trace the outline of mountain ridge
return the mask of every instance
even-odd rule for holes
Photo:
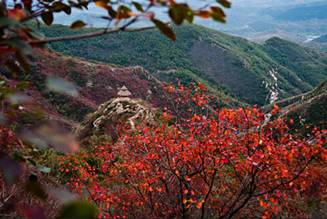
[[[218,92],[224,92],[244,102],[262,105],[266,104],[270,91],[269,84],[273,79],[269,73],[273,68],[278,72],[277,77],[279,82],[278,87],[281,99],[308,91],[318,84],[316,77],[326,78],[327,56],[302,47],[298,52],[308,51],[309,62],[318,57],[311,67],[313,79],[309,82],[303,80],[303,72],[296,72],[291,62],[283,62],[272,55],[272,51],[267,48],[267,44],[260,45],[238,37],[231,36],[206,28],[195,25],[186,25],[182,27],[174,27],[178,40],[174,43],[168,40],[157,31],[153,30],[131,34],[127,33],[120,33],[108,36],[98,37],[91,41],[82,40],[78,41],[51,44],[51,48],[62,53],[121,66],[129,66],[140,65],[146,69],[153,75],[160,79],[167,79],[167,73],[163,74],[157,72],[168,72],[174,69],[177,76],[189,81],[197,78]],[[49,28],[41,27],[45,35],[50,36],[73,34],[78,33],[60,25]],[[283,55],[287,52],[277,48],[277,52]],[[304,67],[308,69],[312,63],[305,63]],[[173,80],[174,75],[168,74],[169,80]],[[285,44],[281,39],[276,43]],[[91,31],[95,29],[85,29],[81,31]],[[200,50],[203,46],[207,49]],[[295,46],[290,43],[291,47]]]

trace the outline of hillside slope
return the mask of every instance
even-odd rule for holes
[[[30,86],[26,91],[27,95],[33,98],[37,105],[41,106],[49,114],[50,118],[66,124],[72,126],[83,120],[88,113],[95,111],[100,104],[109,100],[117,96],[118,90],[124,86],[131,92],[131,98],[139,98],[147,101],[156,107],[169,107],[169,103],[160,84],[154,79],[141,67],[129,67],[121,68],[101,63],[85,61],[85,60],[60,54],[49,50],[41,49],[34,49],[35,59],[30,73],[20,79],[11,79],[8,75],[8,80],[14,84],[22,79],[30,82]],[[74,84],[79,93],[79,97],[72,97],[62,94],[49,91],[46,86],[48,76],[53,76],[60,77]],[[0,66],[2,75],[6,69]]]
[[[313,125],[319,127],[323,129],[327,129],[327,80],[326,80],[314,89],[312,91],[299,95],[279,101],[276,104],[281,108],[282,116],[292,118],[294,119],[296,127],[303,129],[308,125]],[[263,108],[266,111],[270,111],[274,105],[269,105]]]
[[[301,125],[314,125],[319,127],[323,129],[327,129],[327,91],[327,81],[325,81],[311,92],[310,92],[304,96],[298,101],[284,108],[286,110],[285,114],[290,117],[297,117],[301,118]]]
[[[297,75],[301,80],[306,82],[311,85],[317,85],[326,79],[327,71],[327,58],[326,54],[318,51],[303,47],[297,44],[284,40],[275,37],[268,40],[264,43],[264,49],[268,55],[281,65],[286,67],[297,74]]]
[[[291,61],[280,62],[265,45],[259,45],[238,37],[234,37],[196,25],[186,25],[175,29],[178,40],[174,43],[155,30],[135,33],[120,33],[88,40],[71,41],[51,44],[52,48],[63,53],[112,64],[123,66],[131,66],[140,65],[159,78],[165,80],[170,80],[176,76],[186,80],[199,80],[209,85],[216,91],[226,91],[235,97],[245,102],[262,105],[268,102],[267,98],[272,88],[277,86],[281,99],[308,91],[318,84],[321,78],[326,79],[327,59],[326,55],[309,51],[307,63],[313,72],[308,82],[301,72],[297,72]],[[57,25],[50,28],[41,27],[46,36],[54,36],[72,34],[77,33],[64,26]],[[274,52],[283,53],[278,46]],[[91,31],[91,29],[85,29],[82,31]],[[271,75],[272,70],[277,75]],[[302,53],[300,49],[294,51]],[[285,41],[274,39],[283,43]],[[279,80],[276,85],[275,79]]]
[[[78,123],[84,120],[86,115],[96,110],[99,105],[119,96],[118,93],[124,87],[131,93],[130,97],[143,100],[156,108],[173,110],[174,102],[164,89],[162,82],[151,75],[143,68],[139,66],[127,67],[119,67],[93,61],[87,61],[83,59],[65,55],[46,49],[34,49],[34,61],[31,67],[31,72],[21,78],[10,78],[10,74],[7,74],[7,78],[13,85],[22,80],[30,81],[30,85],[25,93],[34,99],[37,105],[42,107],[51,119],[59,122],[70,128],[78,125]],[[62,78],[73,83],[79,93],[78,97],[72,97],[59,93],[54,92],[47,89],[47,78],[54,76]],[[222,93],[217,96],[222,106],[240,105],[238,101]],[[0,66],[0,73],[6,75],[4,66]]]

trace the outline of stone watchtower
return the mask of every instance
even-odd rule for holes
[[[124,84],[122,87],[118,89],[117,96],[122,97],[128,97],[132,95],[132,94],[127,88]]]
[[[154,124],[156,121],[156,109],[154,108],[144,100],[137,98],[132,98],[132,93],[128,90],[126,86],[122,86],[119,90],[118,88],[117,97],[105,102],[99,106],[97,110],[88,116],[85,121],[82,122],[80,126],[76,131],[76,134],[81,143],[85,145],[89,145],[89,142],[92,138],[93,135],[99,138],[110,136],[113,141],[115,141],[119,138],[117,130],[117,125],[125,123],[130,124],[130,129],[135,129],[136,124],[139,122],[147,124]]]

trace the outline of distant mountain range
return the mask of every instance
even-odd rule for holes
[[[319,0],[294,0],[290,1],[280,0],[234,0],[232,3],[232,8],[226,10],[227,16],[227,24],[218,23],[211,20],[195,19],[195,23],[231,34],[257,41],[262,41],[274,36],[289,39],[298,42],[303,42],[308,40],[312,36],[322,35],[327,33],[327,14],[325,13],[327,6],[327,2]],[[55,19],[55,23],[68,25],[77,19],[83,20],[92,27],[104,27],[108,25],[108,22],[100,17],[106,13],[104,10],[91,4],[88,12],[73,9],[73,14],[69,16],[62,14],[58,14]],[[186,2],[196,7],[200,7],[207,3],[212,1],[204,2],[197,0],[191,0]],[[157,17],[163,18],[167,17],[165,10],[154,8]]]
[[[323,35],[313,40],[313,42],[320,43],[327,43],[327,34],[325,35]]]
[[[245,103],[264,105],[269,102],[269,97],[272,92],[278,92],[279,98],[284,98],[299,94],[310,90],[317,85],[327,77],[327,55],[278,38],[273,38],[260,45],[241,38],[228,35],[196,25],[186,25],[175,29],[177,36],[177,42],[172,42],[155,30],[136,33],[121,33],[113,35],[100,37],[90,40],[71,41],[51,44],[51,48],[64,54],[121,66],[132,66],[139,65],[148,70],[151,74],[164,81],[173,81],[177,77],[186,82],[194,80],[203,82],[209,86],[211,90],[217,94],[231,96]],[[48,36],[66,35],[77,33],[64,26],[58,25],[50,28],[42,28],[43,33]],[[86,29],[82,31],[92,31],[92,29]]]
[[[278,20],[291,21],[301,21],[317,19],[327,19],[327,13],[326,15],[327,6],[327,2],[316,2],[312,3],[309,3],[297,5],[297,6],[284,9],[280,8],[279,10],[276,9],[271,11],[270,13],[274,18]]]
[[[235,32],[235,33],[254,40],[265,38],[266,39],[272,36],[276,36],[286,38],[298,42],[304,42],[310,40],[312,36],[322,35],[327,33],[327,24],[326,26],[327,16],[326,12],[327,8],[327,1],[305,1],[302,3],[296,2],[290,5],[284,4],[268,6],[256,11],[251,20],[249,20],[243,34],[240,30]],[[283,1],[286,2],[294,2],[292,1]]]

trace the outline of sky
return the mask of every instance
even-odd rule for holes
[[[315,2],[322,2],[327,3],[327,0],[230,0],[232,3],[232,8],[225,10],[227,14],[227,24],[222,24],[209,20],[195,19],[196,23],[218,30],[228,32],[226,33],[237,35],[248,38],[248,36],[252,34],[252,32],[256,33],[258,28],[261,28],[267,24],[271,32],[271,27],[276,26],[276,22],[271,20],[267,14],[263,11],[267,9],[280,10],[298,5],[309,4]],[[55,23],[69,25],[74,21],[78,20],[82,20],[91,27],[106,27],[108,22],[100,17],[107,14],[107,12],[101,8],[92,5],[87,12],[74,9],[72,14],[69,16],[63,13],[56,14],[55,19]],[[180,2],[184,1],[197,8],[211,2],[215,3],[215,0],[176,0]],[[166,16],[166,10],[155,9],[154,11],[159,19],[161,19]],[[316,33],[317,31],[307,33],[306,30],[300,30],[305,32],[301,35],[307,36],[308,35],[318,35],[323,33]],[[292,30],[296,34],[298,30],[298,26],[294,26]],[[314,28],[318,31],[320,23],[316,23]],[[299,27],[306,26],[309,24],[299,24]],[[7,0],[7,2],[13,4],[13,0]],[[286,26],[282,32],[285,32],[289,26]],[[327,27],[320,31],[320,32],[324,32],[327,28]],[[273,30],[279,32],[278,25],[277,29]],[[146,25],[143,23],[139,23],[139,25]],[[146,0],[135,0],[138,1],[148,1]],[[131,2],[132,0],[127,0],[127,2]]]
[[[243,12],[245,17],[249,11],[248,10],[265,8],[280,7],[280,6],[284,7],[294,5],[302,4],[306,4],[314,2],[323,2],[321,1],[327,2],[327,0],[231,0],[232,4],[232,9],[226,10],[227,14],[233,16],[239,17],[239,16],[243,17]],[[102,9],[95,7],[90,7],[91,10],[86,14],[86,13],[76,10],[73,17],[75,18],[77,17],[89,22],[94,26],[98,26],[97,23],[102,23],[104,22],[95,21],[94,18],[99,15],[106,14]],[[216,2],[213,0],[188,0],[184,1],[192,5],[199,7],[211,2]],[[56,20],[56,22],[67,24],[71,21],[67,16],[60,14]],[[239,10],[241,7],[242,11]]]

